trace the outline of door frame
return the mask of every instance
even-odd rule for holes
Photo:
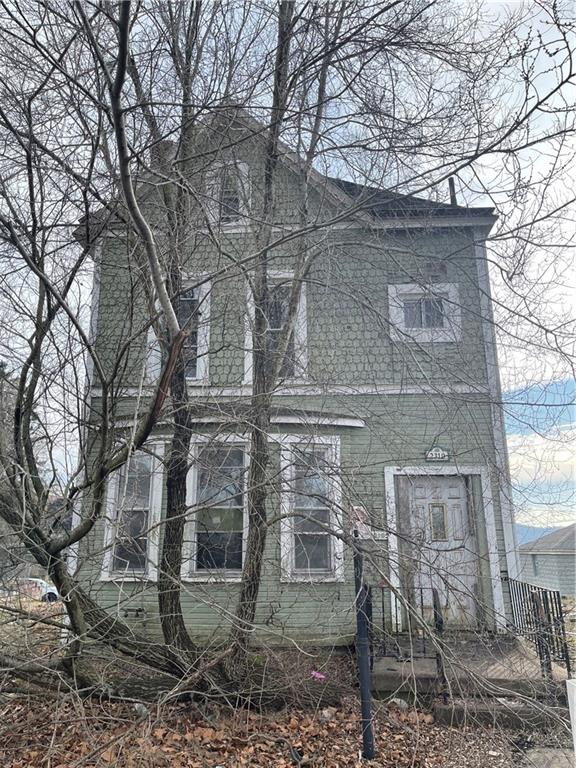
[[[475,475],[480,476],[489,565],[490,569],[493,607],[496,629],[500,631],[506,631],[506,622],[502,584],[500,577],[499,555],[496,533],[493,498],[489,468],[483,465],[427,465],[414,466],[389,466],[384,469],[384,484],[386,507],[386,514],[388,530],[389,576],[392,588],[400,591],[401,587],[400,573],[397,569],[393,570],[390,564],[392,560],[398,561],[399,552],[398,537],[395,532],[399,523],[395,481],[396,476],[464,476]],[[395,631],[402,631],[402,611],[398,610],[396,594],[392,590],[391,597],[391,611]]]

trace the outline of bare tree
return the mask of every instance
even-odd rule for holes
[[[569,365],[570,330],[546,315],[543,295],[531,309],[530,251],[574,203],[568,196],[550,205],[549,187],[559,174],[573,131],[573,113],[564,94],[574,80],[569,24],[554,4],[486,22],[477,10],[415,0],[405,3],[301,5],[283,1],[277,8],[240,3],[214,9],[200,3],[75,4],[67,14],[56,4],[2,5],[5,62],[0,77],[0,129],[6,149],[0,170],[2,259],[6,267],[1,291],[12,332],[0,341],[18,362],[12,439],[1,455],[7,486],[0,513],[64,597],[74,638],[65,661],[49,673],[73,672],[89,687],[97,682],[77,667],[84,643],[91,637],[201,688],[216,668],[220,678],[241,681],[255,624],[267,536],[278,520],[268,514],[277,483],[272,467],[270,434],[276,394],[285,381],[285,361],[292,353],[303,286],[315,286],[352,301],[391,343],[397,365],[436,388],[430,368],[440,365],[426,345],[402,346],[393,323],[369,285],[356,290],[333,278],[342,249],[355,252],[359,239],[349,222],[358,221],[372,234],[362,260],[388,259],[399,271],[406,268],[394,255],[394,235],[380,230],[372,217],[384,187],[390,200],[402,194],[444,198],[448,179],[456,175],[467,200],[490,195],[496,206],[524,202],[529,213],[502,216],[487,261],[501,276],[501,289],[493,299],[484,289],[483,314],[516,345],[531,344],[557,365]],[[249,435],[248,528],[242,576],[225,649],[207,659],[193,640],[194,617],[183,616],[181,571],[189,504],[186,491],[192,434],[209,409],[219,408],[226,426]],[[152,642],[103,608],[68,569],[65,553],[90,538],[106,516],[106,489],[112,475],[144,447],[161,422],[168,424],[170,446],[166,460],[166,509],[162,520],[157,595],[163,642]],[[186,375],[189,351],[202,309],[189,310],[188,291],[203,284],[224,285],[240,278],[248,282],[252,362],[249,400],[191,398]],[[123,328],[111,329],[109,344],[87,332],[86,297],[102,244],[125,262],[131,293],[123,298]],[[245,149],[258,157],[243,240],[232,244],[213,213],[224,201],[214,193],[214,169],[236,167]],[[288,256],[292,265],[286,313],[274,339],[270,332],[271,274]],[[54,528],[45,511],[54,489],[77,514],[70,530]],[[354,546],[342,520],[359,494],[352,484],[335,505],[342,526],[324,526],[348,546]],[[161,371],[150,386],[144,349],[150,341],[159,354]],[[416,272],[426,281],[423,251],[415,236],[411,245]],[[78,445],[76,467],[58,465],[69,440]],[[527,18],[543,17],[547,35],[532,40]],[[132,414],[125,413],[125,387],[139,378]],[[35,442],[33,413],[51,414],[41,425],[47,441]],[[546,151],[553,159],[532,177],[529,163]],[[286,216],[285,168],[297,180]],[[506,455],[502,455],[502,504],[506,502]],[[390,572],[374,557],[379,577],[389,584]],[[496,386],[489,405],[499,414],[501,394]],[[545,78],[540,76],[543,56],[553,63]],[[39,451],[47,451],[48,471],[41,471]],[[190,286],[184,275],[208,273]],[[219,255],[207,268],[206,248]],[[332,385],[329,370],[316,385]],[[450,399],[443,418],[455,419]],[[329,176],[346,177],[338,188]],[[229,204],[242,207],[241,195]]]

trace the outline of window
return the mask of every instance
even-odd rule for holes
[[[245,452],[243,446],[222,444],[209,445],[199,448],[195,465],[195,501],[193,513],[193,570],[198,574],[207,574],[212,571],[241,571],[243,562],[243,549],[245,522]]]
[[[429,512],[431,535],[431,541],[444,541],[448,539],[447,530],[447,516],[446,505],[442,503],[431,503],[429,506]]]
[[[207,175],[207,200],[208,206],[207,213],[213,224],[233,224],[239,222],[248,213],[250,205],[249,172],[246,163],[229,162],[209,171]]]
[[[193,288],[189,288],[182,293],[179,300],[179,308],[178,319],[181,327],[186,327],[189,332],[184,348],[183,352],[185,364],[185,372],[186,376],[193,379],[197,379],[198,369],[198,333],[201,314],[198,297],[198,292]]]
[[[342,541],[330,532],[339,529],[337,507],[339,496],[339,470],[337,464],[337,447],[335,443],[307,445],[294,443],[283,449],[282,469],[283,481],[282,506],[283,515],[282,526],[282,560],[284,577],[292,580],[337,579],[342,576]]]
[[[193,277],[187,276],[184,288],[179,297],[178,319],[181,326],[185,326],[189,332],[184,348],[185,366],[185,373],[189,384],[205,384],[208,380],[209,347],[210,327],[210,299],[211,293],[209,281],[199,275]],[[165,356],[156,337],[154,329],[150,328],[148,334],[146,356],[147,378],[150,383],[159,380],[165,361]]]
[[[275,364],[275,355],[278,350],[281,334],[288,319],[290,298],[292,289],[291,284],[274,284],[270,286],[266,309],[267,331],[266,346],[270,365]],[[294,331],[290,336],[284,357],[280,369],[280,378],[294,378],[296,370]]]
[[[108,485],[108,508],[107,525],[105,531],[105,551],[103,567],[103,578],[155,578],[158,546],[157,528],[154,524],[160,513],[163,474],[161,470],[160,457],[163,448],[157,445],[157,456],[139,451],[131,456],[128,462],[110,478]]]
[[[458,341],[461,336],[461,317],[458,288],[456,284],[446,283],[435,283],[428,286],[421,286],[417,284],[398,284],[389,286],[389,306],[390,332],[393,339],[411,342],[441,342]]]
[[[277,351],[282,332],[288,319],[290,298],[292,292],[294,276],[291,272],[282,272],[270,271],[269,276],[269,294],[265,309],[267,323],[266,346],[268,353],[268,363],[271,365],[276,363],[273,353]],[[279,371],[279,379],[284,380],[304,379],[306,375],[307,363],[306,285],[302,284],[300,290],[299,299],[294,320],[292,332],[287,345],[286,352]],[[245,342],[246,351],[244,383],[250,383],[252,376],[252,335],[254,316],[254,301],[249,292]]]
[[[237,171],[235,167],[223,167],[221,171],[218,203],[219,207],[219,220],[224,223],[228,223],[239,219],[241,211],[241,200],[238,175]]]
[[[444,317],[443,298],[439,297],[427,296],[415,297],[407,296],[403,299],[404,325],[407,329],[436,328],[444,328]]]

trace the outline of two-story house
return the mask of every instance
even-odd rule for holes
[[[269,526],[257,614],[258,633],[269,642],[345,643],[355,634],[352,554],[345,541],[353,518],[367,518],[367,574],[374,584],[386,578],[403,596],[431,605],[431,587],[437,588],[447,623],[457,627],[505,628],[508,611],[505,575],[517,576],[517,565],[485,242],[495,219],[490,209],[438,203],[312,172],[307,184],[308,218],[303,226],[298,159],[288,152],[281,154],[275,176],[275,226],[268,261],[267,343],[272,349],[286,319],[295,264],[304,251],[309,258],[290,340],[274,392],[269,439],[272,449],[268,494]],[[248,119],[233,120],[227,128],[205,126],[194,161],[181,166],[192,193],[188,260],[181,265],[186,288],[180,310],[192,329],[187,341],[187,381],[193,425],[182,574],[182,606],[192,636],[205,643],[229,632],[241,577],[247,530],[246,478],[248,458],[246,407],[252,386],[252,322],[251,280],[263,184],[263,140]],[[161,418],[145,448],[107,482],[107,512],[76,552],[79,572],[101,603],[159,633],[156,590],[166,494],[164,461],[171,429],[170,416]],[[125,440],[162,367],[162,353],[150,328],[150,309],[137,248],[119,220],[109,226],[95,250],[95,284],[92,328],[96,348],[108,371],[116,370],[114,407],[108,417],[119,436]],[[159,181],[150,175],[141,179],[142,206],[153,222],[159,244],[167,221],[158,197]],[[97,424],[102,414],[102,390],[92,384],[89,418]],[[374,606],[398,625],[403,615],[391,599]]]

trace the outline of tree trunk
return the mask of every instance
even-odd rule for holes
[[[257,601],[260,585],[267,530],[266,502],[267,498],[266,473],[269,460],[268,434],[270,422],[271,393],[273,381],[270,373],[273,368],[266,344],[268,285],[267,272],[271,226],[274,216],[274,175],[278,159],[278,144],[281,124],[286,107],[286,84],[290,49],[293,3],[288,0],[282,0],[279,7],[272,118],[269,130],[265,160],[261,241],[263,245],[256,263],[254,282],[253,379],[251,405],[251,422],[250,463],[248,479],[248,533],[240,594],[231,635],[233,649],[227,665],[232,668],[244,660],[254,625]]]
[[[192,654],[195,659],[195,648],[184,622],[181,601],[181,578],[183,537],[187,510],[186,497],[186,489],[191,435],[189,427],[184,364],[181,354],[178,365],[171,383],[172,406],[174,413],[174,430],[166,473],[167,491],[167,503],[163,529],[164,534],[158,584],[158,598],[160,618],[164,639],[169,647]]]

